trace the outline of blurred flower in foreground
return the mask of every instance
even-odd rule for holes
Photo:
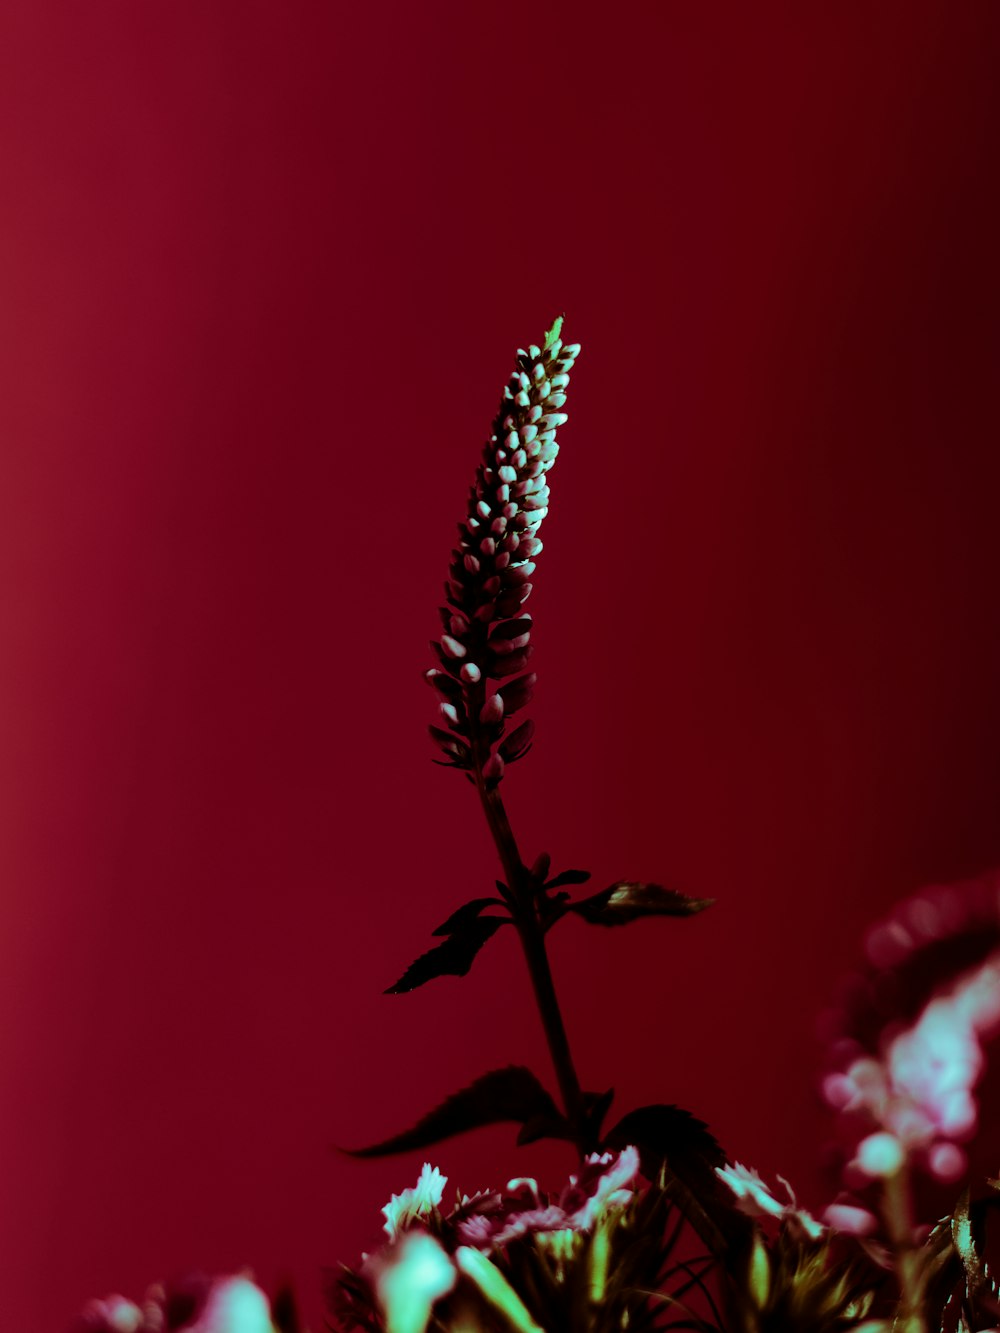
[[[847,990],[842,1011],[834,1016],[834,1068],[823,1081],[825,1099],[838,1111],[854,1149],[848,1176],[857,1181],[892,1178],[908,1160],[942,1181],[957,1180],[965,1171],[966,1159],[960,1144],[973,1134],[978,1116],[974,1090],[985,1068],[983,1043],[1000,1029],[1000,901],[994,879],[923,893],[903,905],[870,932],[867,949],[874,968],[868,976],[856,978]]]
[[[268,1296],[248,1277],[243,1275],[208,1278],[197,1274],[174,1283],[150,1287],[141,1307],[119,1295],[89,1302],[72,1326],[70,1333],[276,1333]]]
[[[445,588],[447,604],[440,609],[444,633],[431,645],[440,664],[425,675],[440,696],[440,725],[430,729],[447,765],[482,773],[487,786],[495,786],[502,778],[505,764],[521,757],[530,746],[533,724],[526,721],[505,737],[506,719],[529,702],[536,677],[523,671],[533,650],[530,643],[531,617],[521,611],[532,590],[531,577],[543,545],[537,534],[548,509],[549,491],[546,477],[558,454],[557,428],[568,420],[562,409],[579,346],[561,343],[561,317],[546,334],[543,347],[520,348],[472,486]]]

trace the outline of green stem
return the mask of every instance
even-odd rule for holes
[[[581,1155],[593,1148],[586,1127],[583,1095],[575,1069],[547,955],[543,928],[536,908],[533,882],[522,861],[503,802],[496,788],[488,791],[482,772],[482,747],[474,735],[475,778],[483,808],[512,897],[512,916],[518,932],[560,1090],[565,1112]]]
[[[899,1170],[885,1179],[882,1202],[883,1217],[893,1253],[900,1292],[900,1304],[898,1322],[893,1327],[900,1333],[928,1333],[922,1309],[924,1282],[920,1250],[914,1245],[912,1207],[906,1163]]]

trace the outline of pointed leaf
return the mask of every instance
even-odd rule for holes
[[[639,918],[653,916],[689,916],[702,911],[713,903],[714,899],[695,899],[655,884],[621,881],[591,897],[567,906],[566,910],[574,912],[590,923],[603,926],[615,926],[627,924]]]
[[[393,986],[383,993],[394,994],[408,992],[436,977],[444,975],[466,975],[470,969],[476,955],[488,939],[505,923],[505,919],[493,917],[471,920],[442,943],[419,957]]]
[[[494,897],[481,897],[469,901],[452,913],[446,921],[432,932],[432,936],[442,936],[454,933],[462,928],[469,922],[479,917],[484,908],[491,905],[503,905],[502,899]],[[497,918],[502,922],[506,922],[509,918]]]
[[[591,872],[577,869],[570,869],[559,873],[547,882],[545,888],[551,889],[568,885],[582,884],[591,878]]]
[[[452,1095],[408,1130],[380,1143],[357,1150],[343,1150],[356,1157],[371,1157],[391,1154],[429,1146],[473,1128],[510,1121],[525,1125],[540,1118],[557,1122],[559,1114],[554,1101],[530,1070],[521,1066],[510,1066],[484,1074],[464,1089]]]

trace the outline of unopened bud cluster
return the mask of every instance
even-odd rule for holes
[[[530,746],[534,723],[526,721],[507,734],[506,719],[530,701],[536,676],[524,670],[534,649],[530,643],[531,617],[522,610],[532,590],[532,577],[542,545],[537,533],[549,507],[547,476],[558,454],[557,429],[568,419],[563,407],[579,345],[561,343],[559,318],[546,336],[544,346],[518,350],[514,372],[504,388],[500,407],[476,474],[445,587],[447,604],[440,609],[444,632],[432,645],[440,665],[427,673],[427,679],[440,696],[440,726],[431,727],[431,734],[446,758],[441,762],[469,771],[479,770],[489,788],[503,776],[504,764],[520,758]]]

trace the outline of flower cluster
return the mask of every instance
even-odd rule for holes
[[[970,885],[925,892],[903,904],[868,934],[868,951],[873,970],[868,978],[858,978],[841,1018],[834,1046],[834,1067],[822,1083],[826,1100],[837,1111],[853,1152],[847,1168],[848,1180],[856,1183],[892,1177],[908,1162],[943,1182],[955,1181],[966,1171],[966,1156],[960,1145],[973,1134],[978,1116],[974,1090],[985,1066],[983,1042],[1000,1030],[1000,950],[997,946],[1000,906],[994,881],[974,881]],[[877,1013],[873,1015],[868,996],[879,998]],[[945,957],[951,960],[950,976],[943,967]]]
[[[530,643],[531,617],[522,611],[532,589],[531,579],[542,544],[537,532],[549,506],[547,475],[558,455],[557,428],[568,419],[562,410],[579,345],[561,343],[561,319],[557,319],[541,347],[520,348],[472,486],[445,588],[447,604],[440,609],[444,633],[431,645],[440,663],[425,676],[440,696],[440,726],[431,726],[431,734],[444,756],[443,763],[480,774],[489,788],[503,777],[504,765],[521,757],[529,747],[534,727],[529,720],[505,735],[505,719],[529,702],[536,677],[523,671],[533,650]]]
[[[638,1244],[648,1270],[650,1246],[658,1259],[653,1233],[665,1196],[640,1185],[638,1150],[631,1146],[618,1153],[590,1154],[557,1195],[542,1193],[533,1178],[513,1178],[504,1189],[460,1196],[449,1213],[440,1209],[446,1179],[426,1162],[415,1188],[394,1196],[384,1210],[389,1243],[365,1259],[359,1273],[344,1269],[330,1284],[331,1307],[342,1329],[361,1328],[373,1333],[424,1333],[434,1313],[435,1327],[480,1327],[477,1311],[502,1311],[507,1323],[523,1332],[549,1326],[554,1301],[560,1310],[579,1309],[580,1329],[605,1325],[590,1322],[591,1306],[603,1296],[604,1313],[627,1298],[625,1277],[636,1288],[631,1308],[641,1307],[658,1275],[656,1265],[635,1283],[627,1249]],[[539,1290],[540,1274],[546,1275],[548,1294]],[[523,1279],[526,1267],[534,1274],[530,1284]]]

